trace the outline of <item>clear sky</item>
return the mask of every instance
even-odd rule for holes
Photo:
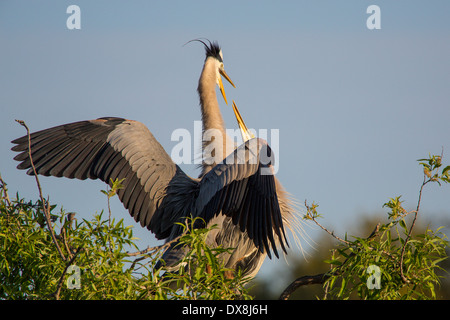
[[[26,133],[13,119],[25,120],[32,132],[60,124],[106,116],[119,116],[145,123],[168,152],[178,143],[170,140],[173,131],[181,127],[191,131],[200,117],[196,87],[204,59],[204,50],[198,42],[183,46],[189,40],[202,37],[218,41],[223,49],[225,67],[237,89],[225,84],[228,100],[235,100],[248,126],[257,129],[279,129],[280,137],[278,177],[288,191],[299,201],[318,202],[323,224],[341,233],[356,225],[360,219],[383,211],[382,206],[391,197],[402,195],[407,209],[414,210],[423,173],[415,160],[444,151],[444,163],[450,164],[450,1],[444,1],[164,1],[16,1],[1,0],[0,5],[0,131],[0,171],[12,194],[19,190],[21,197],[38,199],[34,178],[16,169],[10,141]],[[99,190],[106,187],[101,181],[81,181],[41,177],[43,189],[53,202],[85,218],[106,208],[106,200]],[[450,204],[449,187],[430,186],[425,192],[422,204],[424,220],[436,225],[447,225]],[[112,208],[115,217],[125,218],[126,225],[134,225],[143,247],[155,244],[153,236],[135,224],[118,200],[114,199]],[[77,4],[81,10],[81,30],[69,30],[66,25],[68,5]],[[366,25],[368,7],[374,4],[381,8],[381,30],[369,30]],[[227,127],[238,128],[231,107],[219,99]],[[181,165],[188,174],[198,175],[195,165]],[[277,261],[264,264],[262,275],[270,273],[270,266]]]

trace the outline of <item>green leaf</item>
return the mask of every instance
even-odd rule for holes
[[[404,219],[401,219],[399,222],[399,224],[406,232],[408,229],[406,225],[406,223]]]
[[[338,260],[324,260],[324,263],[337,266],[341,266],[342,264],[342,262]]]

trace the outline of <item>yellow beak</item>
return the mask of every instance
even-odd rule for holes
[[[233,100],[233,108],[239,127],[241,131],[242,138],[244,142],[256,137],[248,130],[248,129],[245,124],[235,103]]]
[[[234,87],[235,87],[234,83],[231,80],[227,74],[224,69],[219,69],[219,73]],[[225,93],[222,81],[220,77],[219,78],[219,87],[223,97],[227,105],[226,93],[225,95]]]

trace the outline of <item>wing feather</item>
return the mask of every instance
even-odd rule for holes
[[[270,249],[278,256],[276,246],[277,242],[281,244],[282,249],[286,252],[285,242],[287,244],[279,206],[275,178],[271,172],[271,163],[263,163],[261,160],[263,156],[271,155],[271,151],[266,141],[259,139],[250,139],[237,149],[221,163],[217,165],[203,177],[199,184],[199,193],[194,204],[194,211],[196,215],[201,217],[208,221],[218,214],[222,214],[232,217],[232,221],[242,232],[246,232],[257,248],[262,252],[266,252],[270,255]],[[275,233],[277,240],[273,237]]]
[[[31,152],[33,161],[38,174],[81,179],[89,178],[102,180],[109,184],[111,179],[123,179],[124,189],[118,192],[119,197],[132,216],[144,226],[148,228],[153,224],[155,235],[159,238],[165,238],[170,234],[172,225],[183,215],[190,211],[190,203],[194,200],[190,195],[190,189],[196,188],[197,180],[186,176],[183,171],[179,169],[148,129],[140,122],[118,118],[109,117],[66,124],[36,132],[30,135]],[[20,161],[18,169],[28,169],[28,174],[32,173],[30,161],[28,155],[28,137],[24,136],[13,141],[15,145],[11,150],[19,152],[14,159]],[[167,194],[183,194],[174,201],[168,198],[161,207],[161,200]],[[152,223],[153,218],[156,222],[167,221],[163,224]],[[171,216],[166,216],[166,212],[170,212]]]
[[[179,229],[175,223],[190,215],[202,217],[207,223],[220,214],[231,217],[233,222],[242,232],[246,232],[257,248],[262,252],[274,252],[277,257],[276,243],[280,243],[284,252],[286,240],[274,176],[270,174],[263,174],[263,169],[270,169],[271,164],[266,164],[261,161],[262,153],[271,150],[263,139],[251,139],[242,145],[200,179],[190,178],[176,165],[147,128],[140,122],[118,118],[101,118],[94,120],[77,122],[59,126],[36,132],[31,134],[31,154],[38,174],[60,176],[82,179],[99,179],[107,183],[112,179],[124,179],[123,184],[124,188],[118,191],[119,198],[135,220],[155,233],[156,237],[172,239],[179,235]],[[31,173],[31,163],[28,157],[28,140],[26,136],[12,141],[16,145],[11,149],[20,153],[14,158],[19,161],[18,169],[28,169],[27,174]]]
[[[94,143],[91,148],[92,149],[85,148],[86,152],[85,156],[83,153],[84,159],[80,161],[78,168],[75,165],[73,168],[74,172],[72,177],[84,180],[88,178],[93,179],[96,177],[90,172],[91,165],[94,160],[95,155],[100,153],[100,150],[104,147],[104,143],[100,141],[98,142],[94,142]],[[91,146],[91,144],[88,145]]]

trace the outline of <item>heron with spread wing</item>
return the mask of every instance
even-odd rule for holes
[[[173,161],[146,126],[140,122],[121,118],[108,117],[65,124],[30,134],[31,155],[36,171],[39,175],[82,179],[99,179],[107,183],[116,179],[124,179],[123,188],[118,191],[119,199],[135,220],[155,234],[156,238],[170,241],[177,238],[183,231],[178,222],[183,222],[186,217],[201,217],[207,225],[217,224],[218,228],[212,230],[208,233],[206,241],[208,245],[235,249],[230,253],[222,256],[225,266],[236,270],[241,269],[246,276],[255,276],[267,255],[279,257],[278,248],[286,252],[287,243],[285,226],[295,230],[297,219],[289,198],[274,175],[270,174],[272,158],[270,148],[266,141],[253,137],[246,127],[233,100],[233,107],[245,142],[235,150],[233,141],[226,133],[215,90],[219,87],[225,101],[227,102],[221,76],[234,86],[224,69],[222,52],[217,43],[206,42],[196,39],[205,46],[206,57],[198,86],[204,134],[211,130],[221,133],[211,138],[203,140],[203,149],[213,150],[211,158],[203,160],[201,175],[197,178],[189,177]],[[33,175],[28,150],[28,137],[24,136],[13,141],[13,151],[20,152],[14,159],[20,162],[17,169],[28,169],[27,174]],[[186,249],[172,245],[162,257],[167,266],[174,266],[181,259]]]

